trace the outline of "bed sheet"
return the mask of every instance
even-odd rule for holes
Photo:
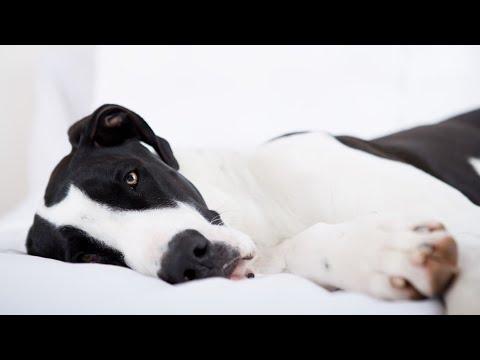
[[[172,286],[160,280],[137,273],[131,270],[115,266],[91,264],[72,264],[26,255],[24,244],[36,202],[32,199],[23,203],[0,220],[0,314],[441,314],[443,310],[441,304],[435,300],[390,302],[379,300],[360,294],[340,291],[329,292],[307,280],[290,274],[269,275],[241,281],[234,281],[218,278],[206,279],[185,284]]]

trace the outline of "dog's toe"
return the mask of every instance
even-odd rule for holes
[[[431,242],[422,243],[413,250],[411,256],[411,260],[414,265],[421,267],[427,279],[428,286],[424,287],[423,291],[426,296],[436,296],[444,292],[457,272],[458,253],[456,241],[447,233],[442,239],[435,239]]]
[[[458,255],[457,244],[453,237],[449,234],[441,223],[428,223],[413,227],[413,231],[418,234],[420,243],[414,247],[410,252],[410,259],[412,264],[421,270],[421,274],[425,279],[421,281],[412,278],[413,284],[421,282],[420,290],[425,296],[432,297],[442,294],[448,286],[457,272]]]
[[[434,297],[444,293],[457,273],[458,254],[457,245],[454,239],[447,231],[443,224],[436,222],[428,222],[409,227],[407,231],[399,230],[398,235],[393,243],[389,243],[383,250],[380,261],[381,265],[380,271],[389,276],[389,284],[394,294],[401,294],[401,298],[407,297],[413,299],[423,297]]]

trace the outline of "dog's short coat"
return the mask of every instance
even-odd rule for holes
[[[37,211],[26,241],[29,254],[71,262],[95,262],[127,266],[137,271],[174,283],[215,276],[239,279],[258,273],[290,272],[308,278],[325,287],[364,292],[385,299],[411,299],[444,294],[449,313],[480,313],[480,208],[475,204],[480,204],[480,110],[459,116],[439,124],[417,128],[369,141],[343,136],[336,137],[320,132],[293,133],[270,141],[249,152],[206,150],[173,151],[167,141],[157,136],[139,115],[119,105],[105,105],[72,126],[68,132],[73,151],[59,163],[53,172],[45,194],[44,203]]]

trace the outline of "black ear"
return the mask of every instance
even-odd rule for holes
[[[153,147],[164,162],[178,171],[179,167],[168,142],[164,139],[157,136],[145,121],[139,115],[128,109],[118,105],[107,104],[100,107],[91,115],[80,120],[70,127],[68,133],[70,142],[74,148],[90,144],[97,144],[101,146],[111,146],[118,145],[129,139],[138,139],[148,144]]]

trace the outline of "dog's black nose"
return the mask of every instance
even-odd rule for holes
[[[161,264],[161,268],[158,275],[161,279],[173,284],[199,279],[211,277],[229,277],[238,262],[240,252],[223,243],[219,242],[211,242],[196,230],[185,230],[172,238],[168,245],[168,249],[162,258]]]

